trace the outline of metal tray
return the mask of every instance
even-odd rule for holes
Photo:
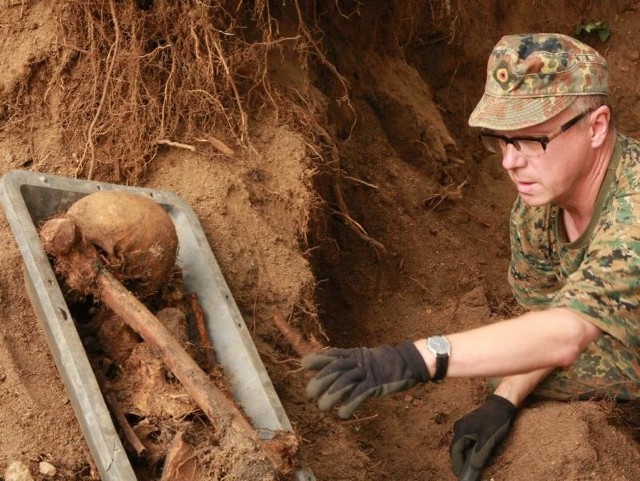
[[[207,327],[219,361],[223,367],[235,400],[239,403],[262,439],[270,439],[276,431],[292,431],[292,426],[277,395],[195,214],[186,202],[171,192],[75,179],[47,174],[16,170],[7,172],[0,180],[0,198],[23,259],[27,291],[71,401],[82,431],[103,481],[129,481],[137,479],[114,426],[70,313],[46,254],[40,243],[36,227],[42,221],[65,210],[79,198],[99,190],[123,190],[148,196],[162,206],[173,219],[179,239],[178,265],[182,268],[185,290],[196,293],[206,317]],[[294,473],[297,481],[316,481],[311,469],[303,468]]]

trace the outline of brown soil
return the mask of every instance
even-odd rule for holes
[[[499,37],[507,32],[556,31],[572,34],[579,24],[599,20],[609,25],[613,35],[604,43],[594,33],[582,38],[603,52],[610,61],[614,117],[621,132],[640,135],[638,77],[640,13],[637,1],[475,1],[330,2],[326,9],[303,4],[304,30],[298,22],[297,2],[273,2],[268,13],[278,22],[270,40],[284,39],[266,56],[270,95],[252,103],[264,83],[247,85],[251,72],[241,63],[235,86],[245,103],[246,123],[233,124],[234,102],[221,101],[230,122],[214,121],[207,134],[233,148],[233,155],[211,140],[204,146],[194,117],[169,132],[150,125],[147,130],[195,147],[195,151],[165,144],[127,151],[141,157],[110,164],[111,155],[121,147],[105,126],[153,122],[153,118],[119,116],[112,97],[101,116],[95,116],[97,105],[82,96],[71,102],[64,95],[78,90],[83,54],[101,56],[103,69],[109,52],[73,50],[63,4],[84,5],[76,2],[0,0],[0,174],[19,168],[86,179],[89,174],[82,152],[92,143],[97,161],[93,178],[167,190],[184,198],[196,213],[288,415],[301,440],[301,456],[319,480],[453,480],[447,451],[454,421],[479,403],[488,390],[485,380],[453,380],[370,401],[351,420],[341,421],[332,413],[322,413],[303,395],[307,376],[299,370],[296,355],[271,322],[275,313],[281,311],[291,325],[329,345],[348,346],[394,343],[435,332],[452,332],[494,321],[518,312],[506,284],[508,211],[516,195],[496,159],[485,158],[465,120],[482,92],[486,56]],[[59,480],[100,479],[24,287],[22,260],[4,214],[0,219],[2,281],[0,285],[0,479],[11,462],[23,461],[38,480],[38,461],[53,463]],[[499,481],[564,480],[632,481],[640,478],[639,415],[637,406],[594,401],[577,403],[535,402],[523,409],[504,450],[482,479]],[[85,134],[99,117],[91,142],[67,134],[70,126]],[[148,13],[165,2],[127,2]],[[72,117],[70,109],[84,103],[94,115]],[[136,138],[123,138],[121,144],[149,141],[138,132]],[[115,67],[111,78],[123,83],[128,77]],[[93,31],[94,38],[109,37],[107,17],[104,30]]]

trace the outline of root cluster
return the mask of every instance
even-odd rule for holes
[[[169,142],[193,143],[209,142],[219,150],[210,132],[225,133],[227,142],[247,146],[249,110],[267,99],[266,54],[272,43],[272,21],[266,2],[258,1],[246,6],[244,1],[195,1],[141,0],[130,2],[103,0],[89,2],[73,0],[61,5],[65,34],[65,47],[73,52],[66,61],[65,95],[63,121],[68,137],[77,150],[77,176],[134,184],[143,177],[145,168],[155,155],[159,145]],[[247,38],[258,34],[260,38]]]

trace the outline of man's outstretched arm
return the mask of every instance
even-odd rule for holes
[[[453,334],[446,334],[451,346],[447,377],[470,378],[503,377],[529,373],[539,370],[571,365],[586,347],[601,334],[601,330],[568,309],[558,308],[542,311],[533,311],[512,319],[501,321],[474,329]],[[433,373],[435,369],[435,357],[428,351],[425,339],[415,341],[416,347],[425,361],[429,372]],[[520,379],[518,389],[534,381],[535,377]],[[514,399],[522,395],[521,391]],[[511,384],[512,388],[516,389],[515,385]]]

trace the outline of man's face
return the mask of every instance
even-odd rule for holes
[[[502,163],[516,187],[521,198],[530,206],[540,206],[553,202],[562,207],[576,202],[575,196],[580,194],[580,188],[588,173],[593,156],[589,134],[589,114],[579,119],[576,123],[559,134],[559,129],[581,113],[569,109],[543,123],[523,129],[514,131],[496,132],[509,138],[528,137],[544,137],[553,134],[558,135],[548,142],[545,149],[538,145],[537,153],[523,147],[519,152],[514,145],[501,141]]]

